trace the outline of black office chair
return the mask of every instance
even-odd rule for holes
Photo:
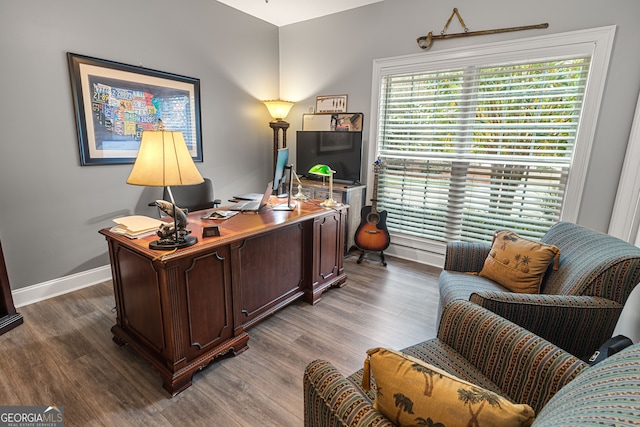
[[[178,207],[189,212],[217,207],[221,203],[220,199],[214,199],[214,193],[212,181],[205,177],[203,182],[199,184],[183,186],[172,186],[171,191],[174,197],[175,202]],[[171,201],[167,188],[165,186],[162,198],[167,201]],[[151,207],[155,203],[149,203]]]

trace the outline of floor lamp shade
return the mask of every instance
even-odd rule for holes
[[[196,167],[188,150],[182,133],[178,131],[169,131],[159,130],[157,131],[144,131],[137,157],[131,172],[126,182],[131,185],[152,186],[176,186],[197,184],[205,181]]]
[[[263,102],[267,108],[271,116],[276,120],[283,120],[288,114],[294,104],[294,103],[289,101],[273,100],[263,101]]]

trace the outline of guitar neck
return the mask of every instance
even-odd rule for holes
[[[377,208],[378,188],[378,174],[379,176],[378,166],[376,166],[374,172],[374,177],[372,195],[372,200],[371,198],[372,203],[371,208],[372,212],[377,212]]]

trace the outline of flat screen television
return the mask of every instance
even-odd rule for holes
[[[316,164],[325,164],[335,170],[334,181],[354,183],[360,182],[361,176],[362,146],[362,132],[334,131],[297,131],[296,138],[296,162],[295,167],[296,173],[309,179],[321,179],[321,177],[308,173],[309,169]]]

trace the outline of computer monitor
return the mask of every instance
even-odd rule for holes
[[[275,194],[279,197],[285,197],[287,196],[285,183],[287,179],[285,172],[287,166],[289,155],[289,148],[283,148],[278,150],[277,155],[273,183],[273,190]]]

